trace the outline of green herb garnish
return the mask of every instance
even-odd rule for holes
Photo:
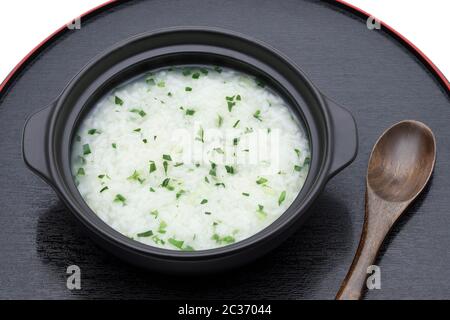
[[[249,197],[251,195],[248,193],[242,193],[242,195]]]
[[[165,87],[165,82],[163,81],[159,81],[161,82],[158,82],[157,86],[162,88]]]
[[[194,79],[199,79],[200,75],[200,73],[196,72],[192,75],[193,80]]]
[[[141,117],[145,117],[146,115],[146,113],[141,109],[131,109],[130,112],[139,114]]]
[[[215,186],[222,186],[224,189],[226,187],[224,183],[216,183]]]
[[[216,169],[217,165],[215,163],[211,162],[211,168],[209,172],[210,175],[212,176],[216,176]]]
[[[176,199],[179,199],[182,195],[186,193],[186,191],[184,190],[179,190],[176,194]]]
[[[170,155],[163,154],[162,158],[165,160],[170,161],[172,161],[172,159]]]
[[[91,152],[91,150],[89,144],[84,144],[83,147],[83,154],[86,155],[90,154]]]
[[[145,180],[146,179],[141,178],[139,173],[135,170],[134,170],[133,174],[126,179],[131,180],[137,181],[142,184]]]
[[[109,189],[108,186],[103,187],[100,191],[100,193],[101,193]]]
[[[235,242],[235,238],[234,237],[229,235],[227,236],[221,237],[217,234],[216,233],[212,235],[212,240],[214,240],[219,244],[230,244]]]
[[[158,233],[165,234],[166,232],[167,223],[165,221],[161,221],[159,225],[158,232]]]
[[[236,128],[240,121],[241,120],[237,120],[233,126],[233,128]]]
[[[200,142],[204,143],[204,130],[201,126],[198,133],[198,137],[195,139],[198,141],[202,141]]]
[[[267,217],[267,213],[265,212],[264,212],[263,208],[264,210],[264,206],[263,206],[259,204],[258,203],[258,207],[257,212],[260,219],[263,219]]]
[[[191,92],[192,90],[192,88],[190,87],[185,87],[185,91],[187,92]]]
[[[150,230],[142,233],[137,234],[137,237],[149,237],[153,235],[153,232]]]
[[[88,129],[88,134],[91,135],[93,135],[98,132],[99,133],[101,133],[96,130],[98,129],[90,129],[89,131]]]
[[[218,118],[217,122],[217,126],[220,128],[222,126],[223,122],[223,117],[219,115]]]
[[[185,113],[185,114],[189,116],[193,116],[194,115],[196,111],[192,109],[187,109]]]
[[[80,167],[77,172],[77,176],[83,176],[85,175],[85,171],[84,168]]]
[[[234,138],[233,141],[233,145],[236,146],[238,145],[240,139],[238,138]]]
[[[259,185],[261,185],[266,183],[269,181],[265,178],[262,177],[260,178],[255,182]]]
[[[174,167],[178,167],[184,165],[184,163],[182,162],[178,162],[180,163],[176,163],[174,166]]]
[[[225,165],[227,166],[225,166],[227,173],[232,174],[236,173],[235,172],[234,167],[232,166]]]
[[[200,204],[202,204],[202,205],[207,203],[209,201],[207,199],[203,199]]]
[[[117,147],[116,143],[112,143],[112,148],[116,149]]]
[[[158,210],[154,210],[150,212],[151,215],[155,217],[155,220],[157,218],[159,214]]]
[[[294,165],[294,170],[300,172],[302,169],[302,167],[297,165]]]
[[[164,161],[163,164],[165,174],[167,175],[168,167],[168,162],[166,161]]]
[[[286,191],[282,191],[280,195],[278,200],[278,204],[281,205],[281,203],[285,201],[286,195]]]
[[[122,106],[124,103],[124,101],[122,99],[117,96],[115,96],[115,104],[118,105]]]
[[[171,244],[176,247],[180,249],[182,249],[184,242],[185,241],[178,240],[173,238],[169,238],[168,241]]]
[[[262,121],[261,116],[261,112],[262,111],[258,110],[253,114],[253,117],[260,121]]]
[[[114,202],[121,202],[124,206],[126,202],[126,198],[123,195],[119,194],[118,193],[115,197]]]
[[[141,128],[137,128],[132,131],[136,132],[141,132]]]

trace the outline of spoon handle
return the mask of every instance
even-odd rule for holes
[[[375,193],[368,187],[366,195],[365,218],[361,237],[358,248],[351,266],[336,296],[336,300],[356,300],[361,299],[366,284],[367,272],[368,267],[374,263],[378,252],[387,234],[405,207],[403,203],[396,203],[386,202],[375,195]]]

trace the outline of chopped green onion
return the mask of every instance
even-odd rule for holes
[[[258,110],[253,114],[253,117],[260,121],[262,121],[261,116],[261,114],[260,116],[261,112],[262,111]]]
[[[169,190],[169,191],[173,191],[174,189],[173,187],[169,185],[170,179],[171,178],[166,178],[162,183],[162,185],[161,186]]]
[[[115,150],[117,147],[116,143],[112,143],[112,146]]]
[[[91,150],[89,144],[84,144],[83,147],[83,154],[86,155],[90,154],[91,152]]]
[[[202,141],[200,142],[204,143],[204,130],[201,126],[198,133],[198,137],[195,139],[198,141]]]
[[[182,71],[182,74],[185,76],[189,76],[192,72],[190,69],[186,68]]]
[[[190,87],[185,87],[185,91],[187,92],[191,92],[192,90],[192,88]]]
[[[222,186],[224,189],[226,187],[224,183],[216,183],[215,186]]]
[[[109,189],[108,186],[103,187],[100,191],[100,193],[101,193]]]
[[[98,175],[99,180],[100,179],[103,179],[105,176],[105,174],[102,174]]]
[[[124,101],[122,99],[117,96],[115,96],[115,104],[118,105],[122,106],[124,103]]]
[[[170,155],[163,154],[162,158],[165,160],[172,161],[172,159]]]
[[[165,174],[167,175],[168,167],[168,162],[166,161],[164,161],[163,164]]]
[[[150,85],[155,85],[156,84],[154,79],[150,77],[146,79],[146,83]]]
[[[302,169],[302,167],[297,165],[294,165],[294,170],[300,172]]]
[[[84,176],[85,175],[85,171],[84,168],[82,168],[80,167],[77,172],[77,176]]]
[[[159,233],[163,234],[166,233],[166,230],[165,230],[167,226],[167,223],[165,221],[161,221],[159,225],[158,232]]]
[[[132,131],[136,132],[141,132],[141,128],[137,128]]]
[[[298,157],[300,157],[300,153],[301,153],[299,149],[294,149],[294,150]]]
[[[201,67],[200,72],[206,75],[208,74],[208,70],[206,68],[202,68]]]
[[[227,166],[225,166],[227,173],[232,174],[236,173],[235,172],[234,167],[232,166],[225,165]]]
[[[285,201],[286,195],[286,191],[282,191],[280,195],[278,200],[278,204],[281,205],[281,203]]]
[[[154,161],[150,161],[149,168],[149,173],[151,173],[157,170],[156,165]]]
[[[158,82],[157,86],[162,88],[165,87],[165,82],[163,81],[159,81],[161,82]]]
[[[263,206],[259,204],[258,203],[258,208],[257,212],[260,218],[263,219],[267,217],[267,213],[265,212],[264,212],[263,208],[264,210],[264,206]]]
[[[101,133],[96,130],[98,129],[91,129],[89,130],[88,131],[89,136],[90,135],[94,135],[96,133]]]
[[[182,162],[178,162],[180,163],[176,163],[174,166],[174,167],[178,167],[184,165],[184,163]]]
[[[146,143],[148,142],[147,139],[143,139],[143,141],[142,139],[143,143],[147,144]]]
[[[265,178],[262,177],[260,178],[255,182],[259,185],[264,184],[268,182],[269,181]]]
[[[223,122],[223,117],[219,115],[218,118],[217,122],[217,126],[220,128],[222,126]]]
[[[251,195],[248,193],[242,193],[242,195],[249,197]]]
[[[114,202],[121,202],[124,206],[126,202],[126,198],[123,195],[119,194],[118,193],[115,197]]]
[[[168,241],[171,244],[176,247],[180,249],[182,249],[184,242],[185,241],[178,240],[173,238],[169,238]]]
[[[211,212],[204,212],[204,214],[209,215],[211,215]]]
[[[304,165],[303,163],[304,167],[305,165],[309,165],[310,164],[310,160],[312,160],[308,157],[306,157],[304,161]]]
[[[192,109],[187,109],[185,113],[185,114],[189,116],[193,116],[194,115],[196,111]]]
[[[211,163],[211,168],[209,172],[210,175],[212,176],[216,176],[217,172],[216,174],[216,164],[212,162]]]
[[[150,230],[142,233],[137,234],[137,237],[149,237],[153,235],[153,232]]]
[[[227,104],[229,113],[230,112],[231,112],[233,107],[237,104],[234,102],[228,101]]]
[[[139,173],[135,170],[134,170],[133,174],[126,179],[131,180],[137,181],[142,184],[142,183],[146,180],[141,178]]]
[[[141,117],[145,117],[146,115],[146,113],[141,109],[131,109],[130,112],[139,114]]]
[[[179,190],[176,194],[176,199],[179,199],[182,195],[186,193],[186,191],[184,190]]]
[[[151,188],[150,186],[149,191],[154,193],[155,191],[155,190],[152,186]]]
[[[151,215],[155,217],[155,220],[157,218],[159,214],[158,210],[154,210],[150,212]]]
[[[207,199],[203,199],[201,202],[201,204],[205,204],[209,201]]]
[[[209,179],[207,179],[209,178],[205,176],[204,179],[206,183],[210,183]]]
[[[200,73],[196,72],[192,75],[193,80],[194,79],[199,79],[200,75]]]
[[[239,95],[237,95],[236,98],[237,101],[241,101],[241,96]]]
[[[265,82],[263,80],[259,79],[255,79],[256,84],[261,87],[264,88],[265,86]]]
[[[221,237],[217,234],[216,233],[212,235],[212,240],[216,240],[215,241],[220,244],[226,243],[224,244],[230,244],[235,242],[235,238],[234,237],[229,235],[227,236]]]
[[[237,120],[233,126],[233,128],[236,128],[240,121],[241,120]]]
[[[238,145],[240,139],[238,138],[234,138],[233,141],[233,145],[236,146]]]

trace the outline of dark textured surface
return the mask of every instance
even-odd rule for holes
[[[258,1],[157,0],[127,2],[83,22],[81,30],[67,32],[41,54],[16,81],[0,102],[0,125],[2,132],[0,143],[0,200],[0,298],[267,298],[296,299],[333,298],[351,262],[362,226],[364,206],[364,181],[368,158],[373,144],[384,129],[397,121],[408,118],[423,121],[433,129],[437,138],[438,154],[435,173],[430,186],[394,229],[382,251],[379,261],[382,273],[382,289],[366,294],[367,299],[398,298],[450,298],[450,282],[446,271],[450,261],[450,214],[449,210],[450,144],[450,101],[443,89],[413,56],[383,32],[368,30],[363,21],[317,1],[282,0]],[[330,182],[314,206],[312,217],[298,232],[271,254],[242,269],[218,276],[186,279],[147,273],[119,261],[97,247],[85,236],[75,220],[47,185],[25,168],[21,156],[20,144],[22,127],[27,116],[51,102],[80,68],[95,55],[116,42],[131,35],[157,28],[178,25],[213,25],[249,34],[276,47],[296,62],[325,94],[352,111],[359,125],[360,151],[354,163]],[[74,292],[66,289],[66,266],[78,264],[82,271],[82,290]]]

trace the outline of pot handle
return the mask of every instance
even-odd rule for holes
[[[356,121],[350,112],[346,109],[330,99],[330,98],[323,96],[329,108],[332,124],[332,138],[331,142],[333,145],[333,156],[328,178],[331,178],[348,165],[355,159],[358,149],[358,135]]]
[[[23,129],[22,150],[23,159],[28,167],[39,176],[46,181],[51,183],[51,176],[48,164],[47,153],[48,155],[47,148],[48,124],[56,102],[54,102],[45,108],[31,115],[27,120]]]

